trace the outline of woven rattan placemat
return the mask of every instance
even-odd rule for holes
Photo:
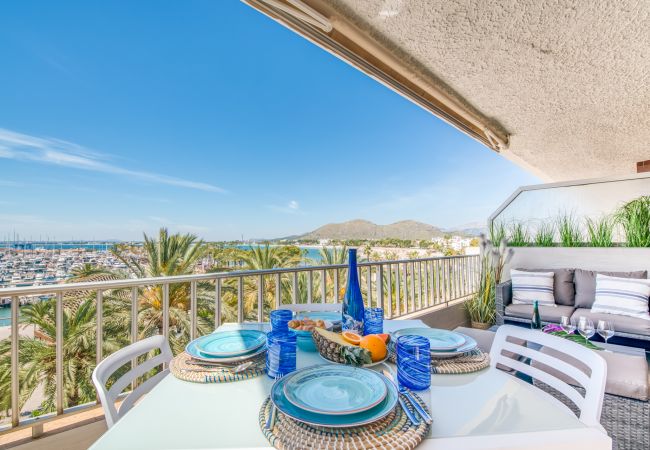
[[[431,374],[463,374],[476,372],[489,367],[490,363],[489,354],[483,352],[479,349],[475,349],[475,350],[454,358],[444,359],[431,359]],[[396,363],[396,357],[394,352],[389,358],[389,362]]]
[[[203,366],[187,363],[192,359],[190,355],[185,352],[182,352],[170,361],[170,371],[173,375],[181,380],[200,383],[218,383],[238,381],[255,377],[265,373],[265,369],[264,365],[265,359],[265,352],[255,358],[252,366],[246,370],[236,373],[232,373],[238,364],[227,367],[213,367]]]
[[[352,428],[340,428],[318,427],[302,423],[289,417],[278,411],[274,427],[270,430],[264,429],[271,410],[271,400],[267,398],[260,409],[259,418],[259,424],[265,436],[274,448],[284,450],[329,449],[384,450],[411,450],[418,446],[422,440],[429,433],[429,426],[422,421],[418,426],[413,425],[399,405],[387,416],[371,424]],[[428,411],[427,406],[417,394],[412,394],[424,409]],[[406,398],[402,397],[406,405],[413,411],[412,407]]]

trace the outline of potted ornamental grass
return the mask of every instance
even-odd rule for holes
[[[480,235],[480,240],[481,256],[480,279],[477,293],[466,302],[465,305],[469,315],[472,328],[487,329],[495,323],[496,315],[496,308],[495,304],[496,292],[496,286],[501,280],[503,269],[512,256],[513,250],[508,248],[507,243],[505,238],[501,237],[496,245],[484,235]]]

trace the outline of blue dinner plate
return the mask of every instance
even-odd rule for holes
[[[196,344],[197,340],[189,342],[184,351],[189,354],[192,358],[201,361],[222,363],[226,364],[239,362],[254,358],[255,357],[266,351],[266,345],[263,345],[255,350],[241,355],[230,357],[217,357],[204,354],[198,349]]]
[[[361,426],[378,420],[389,414],[396,406],[398,399],[397,387],[383,375],[378,373],[378,376],[381,377],[387,389],[387,394],[383,401],[376,406],[365,411],[351,414],[343,415],[321,414],[304,410],[296,406],[287,400],[284,394],[284,384],[292,378],[290,376],[278,379],[274,384],[271,390],[271,399],[276,407],[284,414],[298,421],[311,425],[338,428],[343,428]],[[319,367],[326,367],[329,365],[324,365]]]
[[[266,343],[266,333],[256,330],[232,330],[230,331],[217,332],[209,335],[202,336],[195,341],[197,349],[204,355],[216,357],[230,357],[242,355],[254,351]]]
[[[346,366],[326,366],[311,367],[291,375],[284,385],[284,396],[292,404],[304,410],[322,414],[343,415],[361,412],[373,408],[383,401],[387,394],[387,387],[377,372]]]
[[[466,340],[465,344],[458,348],[453,351],[431,351],[431,357],[438,359],[446,359],[451,358],[462,355],[476,349],[478,346],[477,342],[471,336],[463,335]]]
[[[465,344],[452,351],[436,351],[432,350],[430,353],[432,358],[437,359],[448,359],[458,357],[470,352],[478,347],[477,343],[472,337],[462,334],[465,339]],[[395,352],[395,341],[397,337],[393,332],[393,337],[389,344],[389,348],[391,352]]]
[[[459,333],[453,331],[431,328],[406,328],[394,332],[393,335],[397,340],[400,336],[413,335],[422,336],[428,338],[430,343],[430,350],[435,352],[446,351],[454,351],[462,346],[466,343],[466,337]]]

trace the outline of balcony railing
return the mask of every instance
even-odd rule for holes
[[[128,340],[132,343],[139,339],[139,306],[153,290],[160,295],[161,324],[159,331],[169,338],[171,332],[178,336],[183,331],[187,333],[186,340],[198,337],[199,312],[204,324],[207,310],[211,316],[209,326],[213,329],[228,321],[264,321],[271,310],[286,304],[334,303],[341,301],[347,275],[347,265],[324,265],[262,270],[226,272],[152,278],[130,279],[0,289],[0,298],[11,298],[11,422],[0,428],[0,432],[7,432],[18,427],[33,426],[93,404],[71,406],[64,403],[64,304],[69,295],[83,293],[94,298],[96,314],[95,320],[96,364],[103,359],[105,334],[105,295],[118,295],[129,308],[130,323]],[[362,291],[366,305],[384,308],[386,318],[396,318],[464,298],[476,292],[479,280],[479,255],[473,255],[359,263]],[[20,387],[19,378],[19,339],[20,302],[31,296],[52,295],[55,307],[55,337],[48,342],[55,347],[55,410],[36,418],[21,418],[19,404]],[[187,293],[189,305],[181,305],[189,316],[189,330],[170,329],[170,286],[173,290],[179,286],[189,286]],[[206,285],[210,286],[209,306],[205,304]],[[198,302],[201,291],[203,310]]]

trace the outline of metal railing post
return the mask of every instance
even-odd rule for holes
[[[162,308],[163,315],[162,332],[163,336],[168,339],[169,335],[169,286],[168,282],[162,285],[163,300],[162,298],[163,303]]]
[[[383,285],[383,267],[380,263],[377,267],[376,276],[376,298],[377,296],[376,302],[377,306],[385,310],[384,298]]]
[[[222,319],[221,312],[221,305],[222,301],[221,290],[222,279],[218,277],[215,281],[215,329],[221,326]]]
[[[131,320],[130,327],[130,340],[131,344],[137,343],[138,339],[138,319],[137,321],[138,313],[138,287],[131,287],[131,295],[130,316]],[[137,358],[133,358],[131,361],[131,367],[133,370],[137,365]],[[134,379],[131,388],[134,389],[137,387],[137,379]]]
[[[321,303],[327,303],[326,296],[327,296],[326,292],[327,286],[327,279],[326,272],[324,269],[320,272],[321,282]]]
[[[340,298],[339,293],[339,270],[338,268],[334,270],[334,303],[339,303]]]
[[[417,267],[418,267],[417,271],[418,287],[418,299],[417,306],[418,304],[418,309],[422,309],[422,307],[424,303],[422,298],[423,296],[422,270],[422,263],[418,261]]]
[[[263,275],[259,275],[257,285],[257,306],[258,312],[257,316],[258,322],[264,322],[264,282]]]
[[[410,304],[411,308],[410,311],[411,311],[415,310],[416,306],[415,291],[415,263],[411,262],[410,272],[411,276],[410,281],[410,295],[411,299]]]
[[[292,302],[293,304],[297,304],[298,296],[298,273],[293,271],[292,276]]]
[[[441,270],[440,274],[441,282],[441,299],[443,303],[447,301],[448,291],[448,282],[447,269],[448,261],[449,260],[445,259],[441,261]]]
[[[197,300],[197,281],[190,282],[190,340],[194,340],[197,336],[197,307],[198,309]]]
[[[400,263],[396,264],[396,274],[395,278],[396,290],[396,308],[397,316],[401,315],[402,308],[401,293],[401,286],[400,267]]]
[[[429,265],[428,261],[424,261],[424,275],[423,279],[424,285],[424,301],[425,307],[429,307],[430,305],[429,284],[429,271],[428,269]]]
[[[313,302],[313,271],[309,269],[308,274],[307,283],[307,303],[310,304]]]
[[[279,309],[281,306],[281,275],[282,274],[278,273],[275,276],[275,297],[276,309]]]
[[[243,277],[239,275],[238,280],[237,297],[238,301],[237,308],[237,319],[238,323],[243,323],[245,313],[244,309],[243,296]]]
[[[56,336],[55,345],[55,368],[56,390],[56,411],[57,415],[63,414],[64,404],[64,390],[63,367],[63,293],[59,292],[56,297],[55,314],[55,332]]]
[[[19,332],[19,296],[12,296],[11,299],[11,380],[11,417],[12,427],[15,427],[19,425],[20,410],[19,399],[19,343],[20,339]]]
[[[393,297],[392,274],[392,265],[388,264],[387,278],[388,294],[387,314],[386,317],[390,319],[393,315],[393,311],[392,304]]]
[[[98,364],[102,361],[103,357],[103,291],[98,290],[96,294],[96,364]],[[96,401],[99,401],[98,397]]]
[[[367,303],[368,307],[372,307],[372,266],[368,266],[367,269],[366,273],[367,277]]]

